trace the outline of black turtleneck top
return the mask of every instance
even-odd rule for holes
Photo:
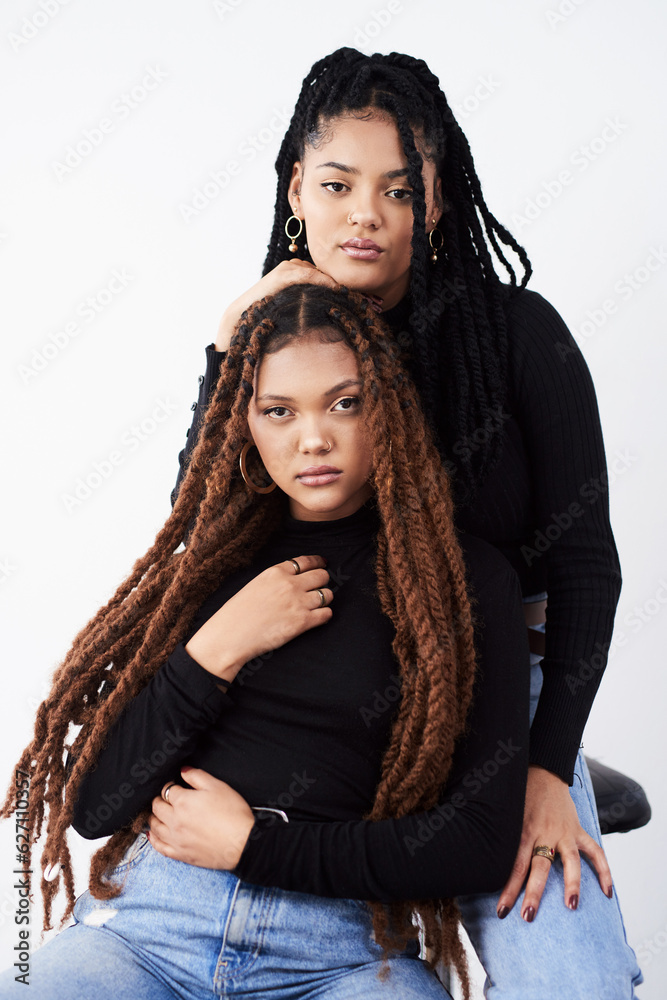
[[[201,607],[186,637],[117,719],[94,768],[85,775],[79,789],[72,825],[85,838],[105,837],[129,822],[171,780],[180,781],[180,766],[186,763],[203,769],[231,785],[252,807],[268,806],[286,813],[259,812],[234,874],[247,882],[326,896],[380,900],[446,897],[501,888],[510,872],[520,838],[528,754],[528,710],[527,641],[517,576],[499,552],[479,539],[461,536],[470,590],[483,625],[475,635],[479,663],[466,733],[457,741],[451,770],[436,806],[397,819],[363,820],[373,803],[400,693],[399,665],[392,650],[395,627],[380,607],[375,570],[375,537],[380,521],[373,497],[352,514],[336,520],[304,521],[291,517],[286,503],[282,523],[248,566],[229,576]],[[191,658],[184,648],[188,640],[219,607],[266,567],[292,557],[313,553],[325,556],[333,594],[331,619],[243,666],[225,692],[216,685],[217,678]]]
[[[580,350],[559,313],[538,293],[523,288],[507,301],[509,368],[508,400],[503,416],[505,435],[501,458],[471,502],[458,505],[457,524],[460,529],[488,541],[503,553],[519,576],[524,598],[548,592],[546,652],[542,662],[543,686],[530,734],[530,761],[556,773],[570,785],[584,728],[605,667],[621,585],[620,566],[609,519],[608,482],[599,413],[592,379]],[[207,363],[186,444],[179,456],[180,471],[172,497],[173,504],[180,484],[184,462],[193,447],[224,357],[211,343],[206,349]],[[409,329],[410,299],[409,293],[394,307],[380,315],[396,334]]]

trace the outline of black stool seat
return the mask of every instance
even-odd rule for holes
[[[602,834],[617,832],[622,833],[642,827],[648,823],[652,814],[651,808],[646,795],[641,785],[633,779],[591,758],[586,757],[593,787],[601,830]]]

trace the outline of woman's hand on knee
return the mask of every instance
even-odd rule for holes
[[[507,915],[514,905],[527,878],[521,915],[524,920],[531,922],[537,913],[550,872],[552,863],[548,858],[533,854],[534,849],[541,846],[553,848],[561,858],[564,876],[564,903],[571,909],[576,909],[579,901],[581,871],[580,852],[588,857],[597,873],[600,886],[607,896],[612,895],[612,877],[604,851],[581,826],[567,784],[555,774],[537,766],[531,766],[529,770],[521,842],[511,875],[499,897],[497,912],[501,919]]]

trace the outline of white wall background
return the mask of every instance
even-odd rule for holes
[[[587,752],[639,779],[648,791],[655,815],[646,829],[604,838],[630,939],[645,972],[642,1000],[659,1000],[667,970],[667,873],[664,863],[665,812],[664,659],[667,582],[664,504],[664,308],[665,268],[664,8],[655,0],[536,0],[323,2],[251,0],[187,3],[174,0],[4,0],[0,10],[1,156],[0,262],[2,271],[3,526],[0,549],[4,660],[0,743],[5,779],[32,731],[35,708],[77,631],[109,596],[165,520],[204,355],[226,305],[259,279],[276,196],[274,161],[304,76],[315,60],[344,44],[370,51],[404,51],[428,61],[468,135],[489,206],[527,247],[535,272],[530,285],[554,303],[578,338],[596,383],[610,466],[615,472],[610,503],[625,577],[612,656],[584,736]],[[0,962],[8,967],[14,942],[13,821],[0,824]],[[233,159],[240,167],[186,222],[183,206]],[[74,507],[66,497],[113,452],[120,456],[111,474]],[[84,890],[91,845],[70,833],[78,868],[77,891]],[[99,143],[68,170],[56,165],[95,128]],[[124,99],[152,72],[144,100]],[[115,270],[127,283],[113,296],[106,292]],[[98,312],[85,311],[91,295]],[[570,183],[557,187],[565,169]]]

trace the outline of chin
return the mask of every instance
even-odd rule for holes
[[[356,498],[352,496],[328,496],[322,495],[320,496],[305,497],[301,496],[291,498],[294,503],[298,504],[303,511],[314,515],[318,515],[326,519],[333,519],[339,516],[344,507],[355,501]]]
[[[315,262],[316,267],[328,274],[339,284],[343,284],[353,290],[367,291],[387,286],[386,278],[380,275],[379,270],[371,266],[380,262],[359,261],[346,257],[342,251],[338,252],[321,263]]]
[[[314,513],[334,513],[348,503],[347,499],[340,500],[336,499],[328,499],[323,497],[319,500],[313,500],[306,502],[302,499],[298,501],[304,509]]]

